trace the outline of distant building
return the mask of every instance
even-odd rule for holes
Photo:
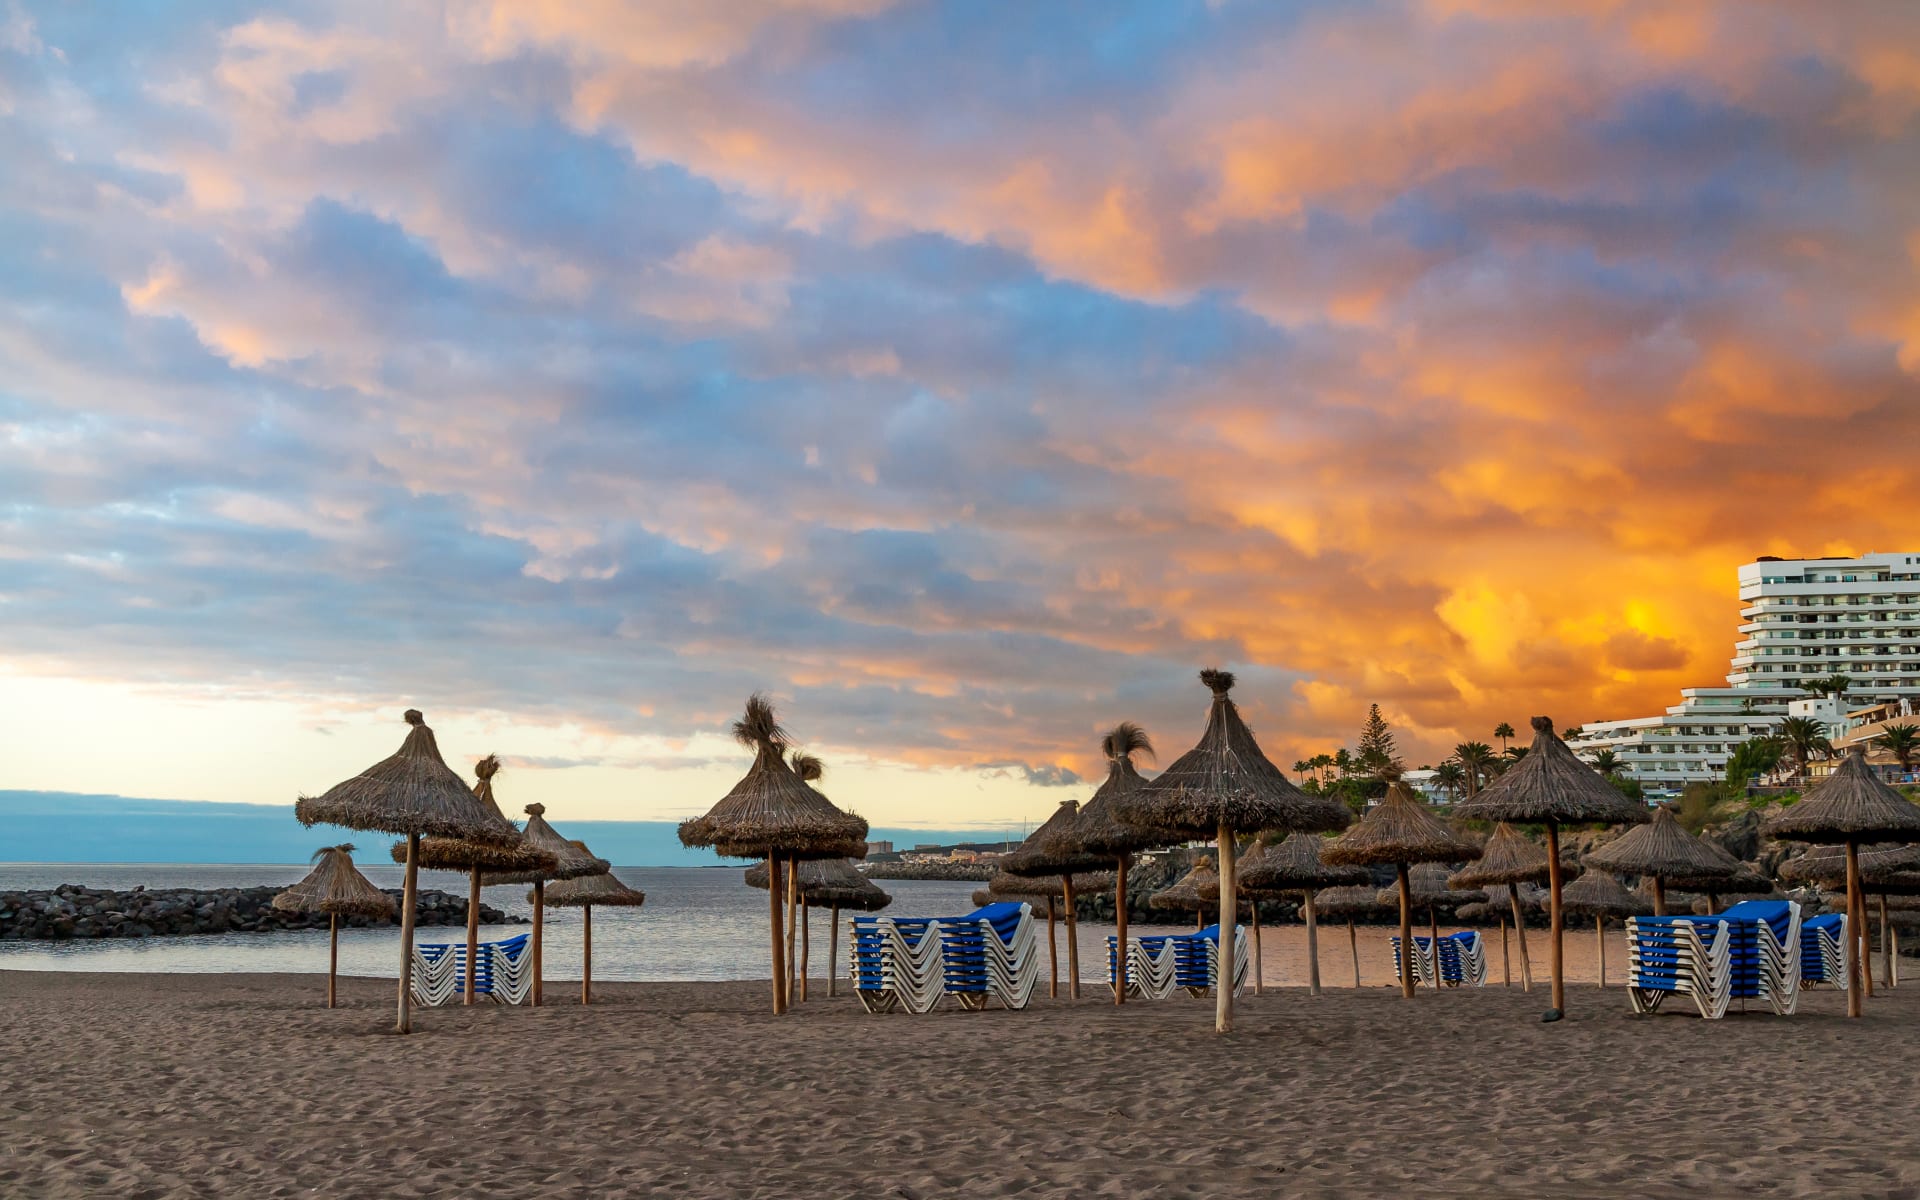
[[[1437,771],[1430,769],[1404,771],[1400,777],[1400,781],[1406,784],[1429,802],[1438,801],[1444,802],[1450,798],[1436,781]]]
[[[1607,748],[1622,760],[1622,773],[1656,794],[1723,777],[1728,756],[1741,741],[1773,732],[1787,716],[1811,716],[1843,734],[1852,726],[1840,700],[1812,696],[1800,684],[1808,677],[1847,675],[1846,703],[1905,706],[1910,713],[1920,698],[1920,552],[1809,559],[1760,558],[1738,568],[1742,621],[1725,687],[1683,688],[1681,701],[1661,715],[1586,723],[1568,745],[1587,759]]]
[[[885,854],[890,855],[894,853],[894,844],[890,841],[870,841],[865,844],[868,856],[879,854]]]

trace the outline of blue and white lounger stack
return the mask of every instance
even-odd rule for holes
[[[1487,970],[1483,944],[1479,932],[1469,930],[1440,937],[1440,959],[1437,971],[1440,981],[1449,987],[1468,986],[1479,987],[1485,985]],[[1413,961],[1416,983],[1434,987],[1436,968],[1433,958],[1433,938],[1416,936]],[[1396,982],[1400,979],[1400,939],[1396,934],[1391,940]]]
[[[1023,902],[986,905],[961,918],[856,917],[850,918],[850,968],[856,992],[869,1012],[886,1012],[898,1007],[917,1014],[931,1011],[944,997],[953,996],[963,1008],[979,1010],[995,999],[1008,1009],[1025,1008],[1039,979],[1038,946],[1030,907]]]
[[[1801,925],[1801,981],[1803,986],[1831,985],[1844,990],[1850,985],[1847,964],[1846,914],[1835,913],[1806,918]]]
[[[1218,980],[1218,924],[1197,931],[1171,935],[1152,935],[1129,938],[1128,996],[1150,999],[1164,999],[1179,989],[1194,997],[1210,995]],[[1234,994],[1243,991],[1250,965],[1245,928],[1235,925],[1235,973]],[[1116,936],[1107,936],[1108,982],[1111,988],[1116,980]]]
[[[529,935],[523,934],[503,941],[478,944],[475,998],[483,996],[497,1003],[525,1004],[531,993],[532,971]],[[415,1005],[440,1006],[463,998],[466,972],[466,946],[463,942],[451,944],[415,944],[410,992]]]
[[[1629,995],[1634,1011],[1645,1014],[1657,1010],[1668,994],[1689,995],[1703,1018],[1723,1018],[1732,999],[1762,999],[1777,1015],[1790,1015],[1796,1010],[1803,969],[1802,932],[1799,904],[1789,901],[1748,901],[1713,916],[1629,917]]]

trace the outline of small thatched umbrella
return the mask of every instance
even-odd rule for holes
[[[734,738],[755,751],[755,760],[746,775],[705,816],[682,823],[678,832],[683,845],[710,848],[724,857],[770,860],[777,879],[769,890],[773,1002],[775,1014],[787,1011],[788,991],[782,915],[785,864],[804,859],[864,857],[868,822],[836,808],[825,796],[807,785],[786,761],[788,735],[780,725],[769,701],[757,692],[748,699],[744,715],[733,727]]]
[[[1882,935],[1883,983],[1891,988],[1893,982],[1893,940],[1889,917],[1889,896],[1904,896],[1920,891],[1920,873],[1912,869],[1920,866],[1920,847],[1895,844],[1861,849],[1857,854],[1859,881],[1864,896],[1878,896]],[[1844,889],[1846,874],[1846,848],[1836,845],[1817,845],[1779,866],[1779,876],[1787,882],[1814,884]],[[1873,992],[1870,966],[1864,972],[1870,998]]]
[[[1531,882],[1545,882],[1551,873],[1545,848],[1508,823],[1501,822],[1485,845],[1481,859],[1449,877],[1450,886],[1468,889]],[[1509,904],[1519,943],[1523,991],[1531,991],[1530,955],[1517,892],[1511,886],[1501,886],[1504,897]],[[1505,924],[1502,920],[1503,963],[1506,950]]]
[[[1741,863],[1719,846],[1685,831],[1669,808],[1663,805],[1656,809],[1650,823],[1630,829],[1616,839],[1589,852],[1585,857],[1587,867],[1652,880],[1653,915],[1666,915],[1665,886],[1670,882],[1677,886],[1712,891],[1713,885],[1732,880],[1741,873]]]
[[[1007,902],[1025,902],[1037,908],[1043,904],[1046,910],[1049,957],[1049,997],[1058,996],[1059,973],[1057,932],[1058,909],[1065,885],[1050,887],[1044,879],[1015,876],[999,869],[990,878],[986,888],[975,892],[973,898],[977,905]],[[1076,896],[1096,894],[1101,879],[1111,880],[1114,876],[1084,874],[1073,877]]]
[[[591,1003],[592,947],[592,909],[596,906],[641,907],[645,901],[645,894],[640,890],[627,887],[608,870],[556,882],[544,891],[544,904],[556,906],[581,908],[583,913],[583,970],[581,1000],[583,1006]],[[590,853],[584,842],[571,843],[583,853]],[[533,902],[534,893],[528,892],[528,901]]]
[[[1238,906],[1235,892],[1234,835],[1274,830],[1325,832],[1344,828],[1352,820],[1348,808],[1337,801],[1304,793],[1267,759],[1229,695],[1235,681],[1231,672],[1208,668],[1199,675],[1212,694],[1207,726],[1198,744],[1145,786],[1114,798],[1116,816],[1132,824],[1165,831],[1170,838],[1214,837],[1220,857],[1219,956],[1222,985],[1216,989],[1216,1032],[1230,1032],[1232,1023],[1232,981],[1234,974],[1232,930]]]
[[[1799,802],[1770,819],[1764,831],[1775,838],[1846,846],[1849,927],[1856,945],[1849,957],[1848,1016],[1861,1016],[1864,989],[1871,973],[1860,969],[1870,945],[1865,933],[1866,915],[1859,867],[1858,846],[1877,841],[1920,842],[1920,808],[1875,776],[1865,761],[1864,747],[1855,747],[1834,772],[1814,786]]]
[[[1146,782],[1133,765],[1136,753],[1152,758],[1155,753],[1146,730],[1132,722],[1120,722],[1103,738],[1102,749],[1109,762],[1108,777],[1078,813],[1075,833],[1088,853],[1108,856],[1116,864],[1116,971],[1114,984],[1115,1004],[1124,1004],[1127,993],[1129,900],[1127,873],[1134,854],[1178,839],[1163,831],[1137,826],[1119,818],[1115,809],[1115,798],[1144,786]]]
[[[1649,820],[1644,806],[1625,797],[1591,766],[1574,755],[1557,735],[1550,718],[1536,717],[1531,720],[1535,735],[1530,751],[1477,795],[1453,806],[1458,818],[1545,824],[1549,866],[1550,969],[1552,980],[1552,1007],[1546,1019],[1558,1021],[1565,1008],[1561,898],[1561,867],[1558,836],[1561,825],[1594,823],[1635,824]]]
[[[467,912],[466,968],[463,1003],[470,1006],[476,1001],[479,914],[483,871],[532,874],[553,870],[557,861],[555,854],[532,844],[517,832],[511,843],[452,838],[424,837],[417,850],[418,866],[427,869],[467,871],[470,885]],[[475,796],[482,805],[505,821],[494,798],[492,781],[501,768],[497,756],[490,754],[476,764]],[[412,852],[408,843],[400,842],[391,847],[394,862],[405,863]]]
[[[341,915],[360,916],[372,919],[390,919],[396,909],[392,898],[369,882],[354,866],[351,855],[355,847],[349,843],[316,850],[313,859],[317,864],[307,876],[273,898],[272,908],[295,912],[326,912],[329,916],[330,952],[326,1007],[335,1008],[338,947],[338,922]]]
[[[1199,856],[1187,873],[1170,885],[1150,895],[1148,901],[1149,907],[1177,911],[1190,911],[1196,914],[1196,928],[1204,928],[1209,902],[1203,892],[1203,888],[1217,898],[1220,892],[1219,875],[1212,856]],[[1231,927],[1223,924],[1223,930]]]
[[[858,870],[850,858],[802,861],[792,873],[797,879],[804,929],[809,907],[830,907],[829,997],[837,996],[837,965],[838,919],[842,909],[863,912],[881,911],[892,903],[892,897]],[[755,888],[770,887],[769,865],[764,862],[746,870],[745,878],[748,885]],[[802,937],[800,972],[804,978],[806,968],[807,938]]]
[[[1078,801],[1069,798],[1060,802],[1054,814],[1038,828],[1016,849],[1000,860],[1000,868],[1008,874],[1027,877],[1058,876],[1062,882],[1068,952],[1069,994],[1075,1001],[1081,996],[1075,896],[1073,874],[1098,871],[1112,861],[1109,855],[1089,853],[1082,844],[1077,833]]]
[[[1439,862],[1428,862],[1415,865],[1408,872],[1409,899],[1415,908],[1426,907],[1429,913],[1431,942],[1433,946],[1435,977],[1439,978],[1439,936],[1437,912],[1443,909],[1451,910],[1467,904],[1486,902],[1488,894],[1484,890],[1459,888],[1451,884],[1446,868]],[[1392,888],[1381,892],[1380,899],[1384,905],[1397,902],[1397,894]]]
[[[1604,921],[1611,916],[1620,918],[1647,914],[1648,906],[1626,888],[1608,870],[1589,865],[1582,875],[1565,887],[1562,898],[1562,912],[1594,917],[1598,949],[1598,987],[1606,987],[1606,957],[1604,935]]]
[[[1321,853],[1327,842],[1317,834],[1295,833],[1276,843],[1267,843],[1255,851],[1241,869],[1239,882],[1251,895],[1301,893],[1302,913],[1306,928],[1310,995],[1320,995],[1321,985],[1317,941],[1317,912],[1315,892],[1323,888],[1366,883],[1371,875],[1365,868],[1332,866],[1322,861]]]
[[[1413,790],[1401,781],[1390,784],[1385,798],[1357,823],[1324,849],[1321,857],[1329,864],[1354,866],[1395,865],[1398,878],[1401,946],[1400,969],[1403,998],[1414,996],[1413,945],[1411,922],[1412,896],[1409,868],[1413,863],[1447,863],[1479,858],[1481,847],[1455,834],[1419,802]]]
[[[588,853],[581,844],[564,839],[544,818],[545,805],[531,802],[525,808],[528,818],[522,837],[525,843],[554,855],[554,865],[550,868],[528,871],[483,870],[480,877],[483,886],[529,883],[533,885],[532,979],[531,1002],[534,1007],[543,1004],[543,959],[545,882],[577,878],[610,870],[611,863]]]
[[[1354,916],[1384,912],[1387,907],[1380,902],[1378,890],[1370,885],[1351,885],[1323,889],[1316,893],[1314,899],[1315,908],[1320,914],[1345,918],[1349,935],[1355,989],[1362,987],[1360,960],[1357,949],[1357,934],[1353,920]]]
[[[410,1033],[410,990],[420,841],[424,834],[511,845],[521,837],[518,830],[493,807],[481,803],[457,774],[447,767],[421,711],[409,709],[404,715],[410,731],[397,753],[316,797],[301,797],[294,812],[303,825],[328,824],[366,831],[404,834],[408,843],[401,912],[401,961],[397,992],[397,1033]]]

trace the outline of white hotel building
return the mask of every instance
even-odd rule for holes
[[[1845,708],[1880,703],[1920,705],[1920,553],[1813,559],[1762,558],[1738,568],[1742,622],[1725,688],[1683,688],[1681,702],[1659,716],[1589,723],[1569,745],[1583,757],[1611,748],[1625,765],[1624,773],[1654,793],[1723,777],[1727,757],[1740,742],[1776,728],[1785,716],[1812,716],[1825,722],[1835,737],[1845,729]],[[1847,704],[1810,696],[1798,687],[1800,677],[1848,675]]]

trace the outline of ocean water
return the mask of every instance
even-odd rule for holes
[[[745,885],[742,868],[615,868],[616,877],[647,894],[646,905],[636,909],[597,907],[593,914],[595,980],[717,981],[768,977],[768,894]],[[120,972],[246,972],[325,973],[328,933],[323,930],[65,941],[0,941],[0,969]],[[67,883],[127,890],[143,884],[150,888],[285,886],[305,876],[306,865],[233,865],[0,863],[0,891],[50,888]],[[932,916],[971,912],[972,882],[885,880],[879,884],[895,898],[885,915]],[[398,965],[398,927],[341,930],[340,969],[346,975],[392,978]],[[578,909],[548,908],[543,957],[548,980],[580,978],[582,914]],[[1092,981],[1103,976],[1105,927],[1087,923],[1081,928],[1082,978]],[[515,915],[531,916],[525,885],[483,888],[485,902]],[[813,913],[810,974],[825,977],[828,912]],[[468,883],[462,874],[423,870],[420,885],[464,896]],[[400,887],[401,867],[369,863],[360,868],[378,887]],[[462,926],[435,926],[416,931],[422,942],[465,940]],[[482,941],[528,932],[527,926],[482,926]]]

